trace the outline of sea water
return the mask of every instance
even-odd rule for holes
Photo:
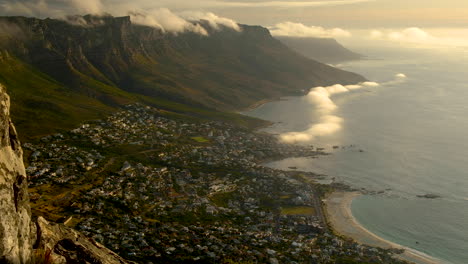
[[[385,84],[378,87],[371,87],[332,97],[337,107],[334,114],[344,119],[341,130],[305,143],[324,148],[332,154],[315,159],[305,158],[295,158],[274,162],[269,166],[285,169],[291,166],[328,175],[353,187],[383,193],[358,197],[352,204],[353,215],[366,228],[385,239],[412,248],[449,263],[468,264],[468,51],[460,48],[448,49],[387,49],[365,49],[368,59],[339,65],[343,69],[361,74],[370,80]],[[276,134],[305,130],[317,121],[310,103],[303,97],[290,97],[283,100],[266,104],[246,114],[276,122],[268,131]],[[400,73],[406,74],[407,79],[397,82],[394,76]],[[417,196],[428,194],[439,195],[438,199],[428,199]],[[339,145],[339,149],[332,148]]]

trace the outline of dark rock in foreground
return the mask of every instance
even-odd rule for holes
[[[106,248],[102,245],[76,231],[61,224],[52,224],[48,222],[40,216],[37,221],[38,233],[39,235],[37,244],[47,252],[49,252],[55,264],[66,263],[91,263],[122,264],[129,263],[115,253]]]

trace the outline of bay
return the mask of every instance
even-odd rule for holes
[[[362,225],[383,238],[428,254],[449,263],[461,264],[468,263],[468,182],[468,52],[462,48],[444,49],[409,49],[354,47],[356,51],[367,54],[369,59],[337,65],[344,69],[359,73],[370,80],[383,84],[378,87],[367,87],[358,91],[337,95],[331,98],[338,108],[332,113],[344,120],[340,131],[303,143],[325,148],[332,154],[318,159],[294,158],[271,163],[272,167],[286,169],[292,166],[302,170],[318,172],[357,188],[385,192],[378,195],[367,195],[357,198],[352,205],[352,213]],[[304,97],[290,97],[283,100],[266,104],[246,114],[275,122],[267,131],[275,134],[302,131],[319,121],[313,105]],[[408,77],[402,82],[395,81],[395,75],[403,73]],[[429,199],[417,197],[426,194],[439,195],[440,199]],[[341,146],[335,151],[331,146]]]

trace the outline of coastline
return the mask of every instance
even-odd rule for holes
[[[272,102],[278,101],[282,99],[278,97],[279,98],[276,98],[264,99],[256,102],[251,105],[241,109],[235,112],[241,114],[247,112],[249,112],[255,110],[255,109],[260,107],[265,104]]]
[[[420,264],[442,264],[443,262],[439,260],[412,249],[405,247],[384,239],[371,232],[365,228],[356,220],[352,214],[351,207],[352,201],[357,197],[361,196],[362,194],[358,192],[348,192],[336,191],[329,195],[328,195],[324,202],[325,206],[324,207],[329,224],[334,231],[339,234],[352,239],[358,243],[376,247],[387,248],[395,248],[404,249],[405,253],[396,256],[404,260]]]
[[[358,243],[381,248],[388,249],[392,248],[397,249],[404,249],[404,253],[400,254],[395,254],[395,257],[416,264],[448,264],[440,260],[419,251],[398,244],[387,240],[371,232],[359,223],[352,214],[351,207],[352,201],[363,194],[359,192],[335,191],[327,196],[323,202],[322,208],[326,221],[328,222],[329,228],[337,234],[347,237]],[[256,109],[267,103],[283,100],[281,98],[274,98],[261,100],[237,113],[243,114]],[[275,123],[270,121],[271,124],[264,126],[267,127]]]

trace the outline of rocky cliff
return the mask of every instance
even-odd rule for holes
[[[22,157],[22,152],[15,129],[10,119],[10,100],[6,92],[4,87],[0,85],[0,155],[0,262],[15,263],[28,263],[32,256],[33,231],[31,233],[31,215],[27,187],[27,179]]]
[[[50,223],[40,216],[37,220],[38,240],[36,243],[36,258],[41,257],[51,259],[51,263],[56,264],[79,263],[108,264],[125,264],[130,263],[125,260],[116,254],[95,241],[70,228],[69,228],[62,224],[56,224]]]
[[[52,224],[40,217],[36,221],[32,221],[28,193],[27,177],[23,163],[22,151],[15,128],[10,119],[10,100],[4,88],[0,83],[0,195],[0,263],[22,264],[26,263],[91,263],[114,264],[123,264],[127,262],[100,244],[61,224]]]

